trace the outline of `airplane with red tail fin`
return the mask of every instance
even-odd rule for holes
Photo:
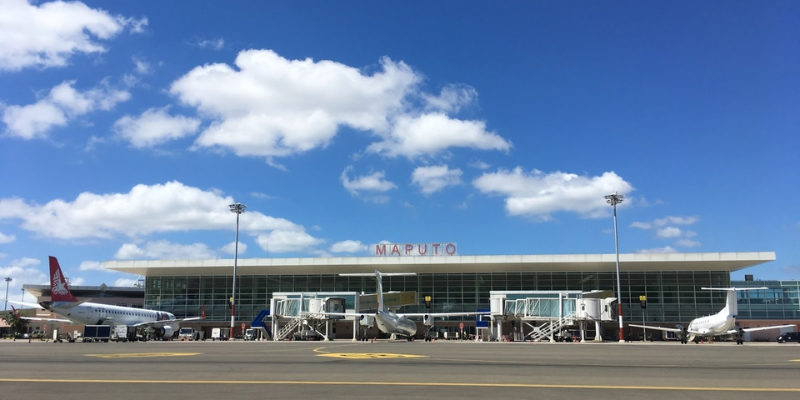
[[[160,311],[95,303],[73,297],[56,257],[49,256],[50,272],[51,300],[50,304],[34,304],[8,300],[11,303],[41,309],[45,309],[65,319],[56,319],[25,317],[25,319],[52,322],[70,322],[77,325],[124,325],[138,327],[145,327],[153,331],[155,337],[167,339],[180,329],[180,322],[202,319],[198,317],[178,319],[171,313]]]

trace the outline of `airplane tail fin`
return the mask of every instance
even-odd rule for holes
[[[705,288],[705,287],[701,289],[706,290],[727,291],[726,304],[720,313],[732,315],[736,317],[738,313],[738,302],[736,293],[737,291],[752,290],[765,290],[769,288],[765,287],[741,288]]]
[[[378,271],[376,269],[375,273],[377,285],[377,290],[378,310],[381,311],[385,311],[383,298],[382,279],[382,274]]]
[[[18,318],[22,317],[21,316],[19,312],[17,310],[12,304],[11,306],[13,315],[14,315]]]
[[[383,294],[382,277],[385,276],[401,276],[416,275],[416,273],[382,273],[379,271],[375,270],[374,275],[375,276],[377,285],[376,289],[377,305],[377,309],[380,311],[386,311],[385,306]],[[343,273],[338,276],[357,276],[364,277],[373,275],[372,273]]]
[[[78,302],[79,300],[72,295],[70,291],[66,280],[56,258],[52,256],[49,257],[50,273],[51,295],[52,301],[71,302]]]

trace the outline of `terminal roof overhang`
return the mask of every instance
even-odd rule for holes
[[[237,263],[237,275],[314,275],[348,273],[370,273],[376,270],[383,272],[447,273],[532,272],[615,272],[615,254],[569,254],[565,255],[471,255],[414,257],[345,257],[291,258],[259,258],[239,259]],[[620,254],[620,270],[624,272],[667,271],[721,271],[730,272],[776,260],[775,252],[726,252],[722,253],[676,253]],[[111,270],[146,276],[190,276],[231,275],[234,259],[186,259],[181,260],[104,261],[104,268]]]

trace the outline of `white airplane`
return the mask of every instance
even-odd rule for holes
[[[9,300],[9,302],[29,307],[48,310],[65,319],[25,317],[20,318],[31,320],[54,322],[68,322],[78,325],[124,325],[138,327],[146,327],[152,330],[155,337],[167,339],[180,329],[180,322],[201,319],[202,317],[176,319],[172,313],[138,308],[109,305],[90,302],[86,300],[79,300],[72,295],[56,258],[50,255],[49,260],[50,267],[51,297],[52,301],[49,305],[26,303]]]
[[[747,332],[788,327],[793,327],[796,325],[786,325],[746,328],[736,327],[736,317],[738,312],[738,308],[736,292],[746,290],[758,290],[768,289],[764,287],[757,288],[702,288],[702,290],[708,290],[727,291],[726,305],[721,311],[713,315],[693,319],[689,324],[687,329],[680,325],[676,325],[678,328],[669,328],[652,326],[638,325],[632,324],[628,326],[679,333],[681,337],[681,343],[685,345],[689,341],[699,342],[701,338],[708,338],[720,335],[738,335],[737,344],[743,344],[742,334]]]
[[[411,341],[417,330],[417,323],[408,317],[422,318],[426,321],[432,321],[432,318],[438,317],[465,316],[481,314],[487,314],[489,313],[467,312],[427,313],[396,313],[387,309],[384,303],[383,299],[382,276],[391,276],[416,275],[413,273],[389,273],[383,274],[376,270],[374,274],[377,282],[377,297],[378,301],[377,308],[374,315],[370,315],[362,313],[327,313],[328,315],[345,316],[352,316],[359,317],[362,326],[372,326],[373,319],[380,331],[396,337],[397,335],[406,337],[408,341]],[[370,276],[373,274],[340,274],[340,276]]]

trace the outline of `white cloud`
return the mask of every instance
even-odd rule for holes
[[[79,265],[78,270],[83,271],[97,271],[112,272],[114,271],[103,269],[103,262],[93,261],[84,261]]]
[[[632,225],[629,226],[636,228],[643,229],[647,230],[652,228],[653,226],[651,223],[647,222],[641,222],[637,221],[630,224]]]
[[[144,29],[149,23],[148,17],[143,17],[138,19],[133,17],[128,17],[116,16],[117,21],[126,26],[129,26],[132,33],[142,33],[146,30]]]
[[[16,240],[16,236],[14,235],[7,235],[0,232],[0,244],[5,244],[13,242]]]
[[[439,166],[417,167],[412,174],[412,182],[420,187],[421,192],[426,195],[434,193],[443,189],[448,186],[455,186],[461,184],[462,171],[458,169],[451,170],[447,165],[439,165]]]
[[[458,112],[461,108],[470,104],[474,103],[478,95],[476,90],[471,87],[463,85],[449,85],[444,87],[438,96],[434,96],[429,94],[423,94],[422,96],[426,103],[426,109],[447,112]]]
[[[260,248],[265,251],[271,253],[306,252],[313,251],[313,247],[325,242],[321,239],[315,238],[303,231],[290,231],[276,230],[267,234],[259,235],[256,240]]]
[[[653,220],[653,224],[656,226],[677,225],[690,225],[696,223],[700,218],[693,216],[685,217],[667,216],[667,217]]]
[[[41,261],[33,258],[22,258],[6,262],[4,266],[0,266],[0,278],[10,277],[13,280],[8,283],[8,300],[20,301],[22,294],[21,287],[25,284],[45,284],[49,282],[49,276],[43,273],[37,268]],[[0,281],[0,300],[6,299],[6,286],[4,281]],[[21,301],[31,301],[30,296],[25,296],[29,299]]]
[[[341,175],[340,179],[344,187],[353,194],[357,195],[358,193],[363,191],[376,192],[385,192],[397,188],[397,186],[393,183],[384,179],[384,171],[375,172],[371,174],[358,177],[352,180],[348,176],[348,172],[352,170],[352,166],[347,166]]]
[[[136,244],[130,243],[122,245],[114,256],[117,259],[164,259],[168,260],[173,259],[203,259],[216,258],[217,254],[216,251],[209,249],[205,244],[197,243],[186,245],[170,242],[165,240],[147,242],[141,247]]]
[[[236,242],[232,242],[220,248],[220,251],[227,254],[234,255],[237,251],[236,246]],[[245,253],[248,247],[246,243],[239,241],[238,246],[238,254],[240,255]]]
[[[588,218],[602,217],[609,214],[611,207],[606,204],[604,196],[613,191],[628,193],[634,189],[631,185],[613,172],[607,172],[600,176],[590,177],[560,172],[546,174],[536,169],[528,175],[519,166],[512,171],[503,170],[493,173],[485,173],[472,182],[475,187],[485,194],[505,196],[505,208],[509,215],[529,217],[540,220],[549,220],[554,212],[573,212]]]
[[[140,74],[148,74],[152,72],[152,65],[145,60],[135,56],[131,58],[133,63],[134,63],[136,72]]]
[[[147,20],[113,16],[102,10],[90,8],[83,3],[55,1],[36,6],[25,0],[2,0],[0,4],[0,70],[16,71],[29,67],[49,68],[66,66],[71,56],[77,53],[93,54],[105,52],[106,48],[98,41],[111,39],[122,31],[126,26],[131,26],[133,32],[141,31]]]
[[[255,198],[269,200],[276,199],[277,197],[263,193],[259,192],[251,192],[250,195]]]
[[[138,280],[136,279],[122,278],[118,278],[113,284],[114,287],[134,287],[138,284]]]
[[[38,265],[42,262],[39,259],[27,257],[22,257],[24,258],[17,259],[13,261],[12,260],[12,264],[18,267],[25,268],[23,267],[34,266]]]
[[[676,227],[667,227],[656,230],[656,236],[659,238],[675,238],[680,237],[684,234],[681,229]]]
[[[235,216],[230,213],[228,205],[234,203],[232,197],[224,197],[214,191],[205,191],[174,181],[163,184],[147,185],[141,184],[134,187],[127,193],[96,194],[87,192],[81,193],[74,201],[53,200],[44,205],[30,204],[19,198],[0,198],[0,220],[22,220],[21,227],[43,236],[62,239],[109,238],[116,236],[127,236],[134,237],[159,232],[168,232],[218,229],[235,230]],[[250,210],[240,218],[241,231],[255,233],[276,229],[302,231],[303,227],[281,218],[270,217],[256,211]]]
[[[201,121],[183,116],[171,116],[168,112],[168,107],[163,108],[151,108],[147,110],[138,117],[126,115],[115,122],[114,127],[117,134],[136,148],[144,148],[156,146],[171,140],[179,139],[194,134],[197,130]]]
[[[478,160],[476,160],[471,162],[467,165],[473,168],[484,170],[488,169],[492,166],[491,165],[485,162]]]
[[[360,241],[346,240],[334,244],[330,247],[329,251],[333,253],[358,253],[367,251],[368,247],[367,245],[360,242]]]
[[[225,43],[223,38],[216,39],[206,40],[202,39],[198,39],[195,45],[201,48],[208,48],[214,50],[220,50],[224,48]]]
[[[665,247],[649,249],[637,250],[637,253],[642,253],[646,254],[651,253],[673,253],[677,252],[677,250],[669,246],[665,246]]]
[[[451,118],[441,113],[428,113],[418,116],[401,115],[397,117],[394,125],[389,134],[385,136],[383,141],[370,144],[367,148],[368,152],[383,154],[389,157],[404,156],[410,159],[422,156],[433,156],[450,147],[460,147],[487,150],[494,150],[509,151],[512,144],[495,133],[486,131],[485,123],[481,121],[464,121]]]
[[[118,103],[130,99],[130,92],[114,88],[104,79],[94,88],[81,92],[74,88],[75,81],[65,81],[51,89],[47,96],[33,104],[24,106],[11,105],[5,108],[2,119],[7,126],[6,133],[10,136],[18,137],[27,140],[44,138],[50,129],[57,126],[64,126],[71,120],[96,110],[110,110]]]
[[[72,278],[67,278],[69,286],[83,286],[86,282],[85,278],[81,277],[76,277]]]
[[[683,238],[684,239],[680,239],[675,242],[675,245],[681,247],[697,247],[701,246],[701,242],[692,240]]]
[[[392,157],[399,155],[411,158],[423,155],[433,155],[449,147],[508,150],[511,144],[495,134],[486,131],[484,122],[452,119],[444,113],[457,111],[476,97],[474,89],[458,86],[448,86],[437,96],[428,95],[417,87],[424,78],[404,63],[382,58],[378,69],[372,74],[334,61],[289,60],[270,50],[247,50],[239,53],[235,61],[235,68],[226,64],[211,64],[197,67],[174,82],[169,90],[183,103],[197,108],[211,123],[196,140],[194,148],[221,148],[231,150],[238,156],[283,157],[326,147],[343,126],[377,135],[381,140],[369,146],[368,151]]]
[[[701,242],[689,239],[697,236],[697,232],[690,230],[684,230],[674,225],[682,226],[695,224],[700,219],[695,216],[680,217],[682,216],[668,216],[663,218],[658,218],[650,222],[643,222],[639,221],[633,222],[630,226],[636,228],[648,230],[655,229],[655,237],[662,239],[676,239],[674,245],[678,247],[697,247],[701,246]]]
[[[363,75],[360,70],[332,61],[288,60],[269,50],[247,50],[239,53],[235,61],[236,69],[224,64],[211,64],[197,67],[173,83],[169,90],[184,103],[198,108],[202,112],[216,121],[199,136],[196,144],[200,147],[221,147],[231,149],[239,156],[285,156],[326,146],[335,135],[339,125],[345,125],[361,130],[387,131],[388,127],[387,115],[402,111],[404,97],[420,79],[407,65],[386,58],[381,61],[382,70],[370,76]]]

